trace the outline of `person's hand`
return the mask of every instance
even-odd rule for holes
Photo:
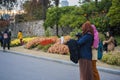
[[[107,41],[103,41],[103,46],[106,42]]]

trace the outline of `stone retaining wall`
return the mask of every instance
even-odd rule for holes
[[[14,24],[10,26],[10,27],[12,31],[12,36],[15,37],[16,37],[19,30],[21,30],[22,31],[24,36],[43,36],[45,33],[43,25],[43,21],[35,21],[33,22],[29,22]]]
[[[12,31],[12,37],[17,37],[17,34],[20,29],[23,33],[24,38],[26,36],[44,36],[45,35],[45,31],[43,25],[43,21],[35,21],[33,22],[28,22],[15,24],[11,24],[11,26],[9,27]],[[64,29],[59,28],[59,35],[63,34],[66,35],[64,34],[69,34],[70,33],[72,29],[70,28],[62,28]],[[56,35],[56,28],[52,28],[54,29],[50,28],[50,30],[49,30],[51,35]]]

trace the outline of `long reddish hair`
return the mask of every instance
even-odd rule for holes
[[[94,32],[92,27],[89,21],[85,22],[82,26],[82,30],[83,32],[82,33],[83,35],[87,33],[89,33],[94,36]]]

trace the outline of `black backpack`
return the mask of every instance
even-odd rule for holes
[[[76,40],[70,39],[72,40],[70,40],[66,43],[68,46],[70,54],[70,60],[75,63],[78,63],[79,57],[79,46]]]

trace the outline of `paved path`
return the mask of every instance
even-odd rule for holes
[[[62,64],[56,62],[40,59],[28,56],[18,55],[11,53],[0,51],[0,80],[79,80],[79,68],[77,66],[73,66]],[[111,73],[100,72],[101,80],[118,80],[120,79],[120,75],[110,74]]]

